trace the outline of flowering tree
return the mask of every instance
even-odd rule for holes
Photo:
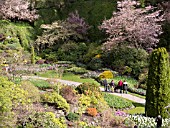
[[[74,14],[73,12],[69,14],[69,16],[66,21],[70,24],[74,25],[74,27],[72,27],[73,29],[74,30],[78,33],[82,35],[86,35],[87,34],[87,30],[90,28],[88,24],[85,22],[84,18],[81,18],[78,13],[78,11],[74,11],[76,12]]]
[[[170,2],[168,1],[166,2],[162,2],[161,5],[162,9],[163,8],[165,14],[164,17],[170,24]]]
[[[7,19],[20,20],[26,20],[31,22],[37,19],[38,17],[37,13],[36,15],[36,11],[35,9],[31,9],[31,6],[29,1],[27,0],[2,0],[0,3],[0,15],[1,15],[3,19]]]
[[[139,8],[140,3],[136,1],[128,0],[123,0],[125,1],[117,2],[118,12],[113,12],[113,16],[109,19],[108,20],[104,20],[102,24],[99,28],[105,30],[106,32],[109,36],[108,40],[105,44],[106,48],[108,49],[115,44],[118,44],[128,40],[129,44],[129,45],[138,48],[143,48],[145,49],[155,47],[159,41],[158,36],[162,33],[162,29],[160,24],[159,23],[164,20],[162,15],[160,15],[160,10],[156,11],[154,11],[155,8],[151,6],[148,6],[144,8]]]
[[[71,40],[75,41],[79,39],[85,39],[85,35],[87,34],[87,30],[89,29],[89,25],[87,24],[86,23],[84,19],[80,17],[77,11],[74,13],[70,13],[68,18],[64,21],[56,21],[51,24],[44,24],[40,26],[44,29],[42,36],[39,36],[35,42],[38,46],[47,46],[52,45],[56,43],[63,42],[68,42],[68,40]]]

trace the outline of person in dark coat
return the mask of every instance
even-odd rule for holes
[[[136,126],[135,124],[134,128],[138,128],[137,124]]]
[[[115,84],[114,85],[114,80],[111,80],[110,84],[109,82],[110,87],[110,91],[113,92],[114,92]]]
[[[155,120],[156,124],[157,122],[157,127],[155,128],[161,128],[162,124],[162,119],[161,115],[158,115]]]
[[[105,91],[109,91],[108,84],[106,79],[105,78],[103,82],[104,88]]]

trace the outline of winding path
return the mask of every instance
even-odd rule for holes
[[[115,93],[113,93],[107,92],[114,95],[119,96],[132,101],[145,105],[145,99],[140,98],[132,95],[130,94]],[[55,78],[56,82],[59,82],[63,84],[73,86],[77,86],[81,84],[82,83],[70,81],[66,80],[56,79]],[[45,80],[49,79],[49,78],[34,76],[22,76],[23,79],[40,79]],[[103,91],[104,91],[104,88],[100,87],[100,90]]]

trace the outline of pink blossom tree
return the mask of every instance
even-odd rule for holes
[[[88,30],[90,27],[87,23],[86,23],[84,18],[80,17],[78,11],[77,10],[74,12],[69,13],[69,15],[67,19],[66,20],[68,23],[73,25],[75,26],[71,28],[73,29],[78,33],[84,35],[86,35]]]
[[[42,46],[40,47],[47,46],[51,46],[58,43],[63,44],[63,42],[68,42],[70,40],[74,41],[81,40],[86,40],[86,37],[88,30],[91,27],[85,22],[84,18],[81,18],[78,13],[77,11],[74,13],[70,13],[67,19],[63,21],[57,20],[59,21],[56,21],[51,24],[43,24],[42,23],[41,28],[45,30],[43,31],[42,36],[38,36],[37,41],[36,39],[35,44],[37,44],[37,46]]]
[[[38,18],[38,14],[36,14],[36,10],[35,9],[31,9],[31,6],[29,0],[2,0],[0,3],[0,14],[3,19],[21,20],[25,20],[31,22],[37,19]]]
[[[169,24],[170,22],[170,1],[166,1],[168,2],[162,2],[160,5],[161,7],[164,11],[164,17],[166,20],[166,22],[167,20]]]
[[[159,42],[158,36],[162,33],[162,28],[160,22],[164,20],[162,15],[160,15],[160,10],[155,11],[154,12],[155,8],[151,6],[148,6],[144,8],[140,8],[140,3],[136,1],[130,0],[125,0],[120,2],[118,0],[117,4],[118,10],[117,12],[113,12],[113,16],[109,19],[108,20],[104,20],[102,24],[99,28],[105,31],[109,36],[108,40],[104,44],[105,48],[108,49],[115,45],[119,45],[124,42],[126,41],[129,43],[129,47],[130,46],[138,48],[142,48],[146,49],[156,47],[158,42]]]

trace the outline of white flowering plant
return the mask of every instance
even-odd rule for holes
[[[155,128],[156,126],[155,118],[147,117],[146,117],[142,115],[129,115],[128,117],[127,115],[127,120],[130,120],[135,122],[135,123],[138,127],[139,128]],[[162,122],[162,128],[170,128],[170,118],[165,118],[167,119],[163,119]]]

